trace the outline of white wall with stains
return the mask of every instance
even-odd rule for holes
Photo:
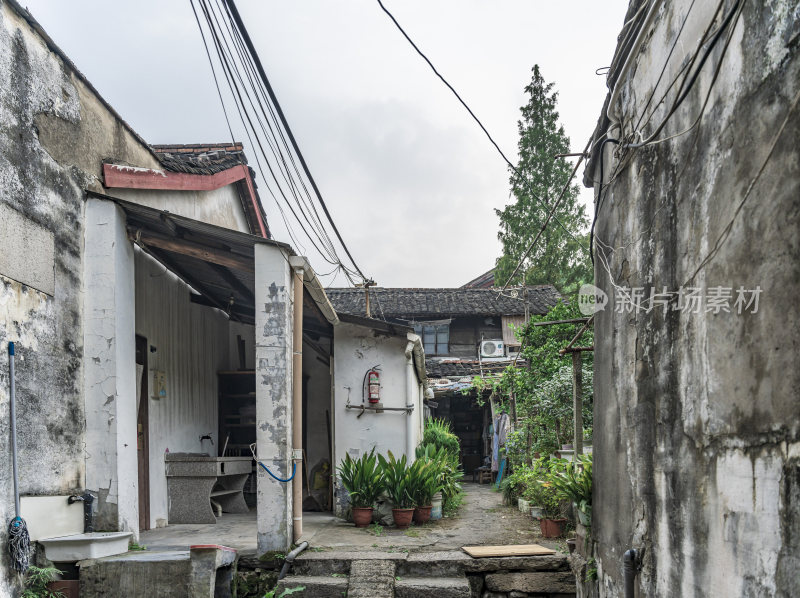
[[[246,233],[250,232],[236,185],[232,184],[212,191],[185,191],[117,189],[110,190],[110,194],[125,200],[183,216],[218,226]]]
[[[398,458],[407,453],[407,418],[413,419],[411,445],[416,447],[419,442],[423,418],[423,408],[419,380],[415,376],[410,398],[407,389],[407,362],[405,351],[409,341],[405,335],[399,336],[385,334],[364,326],[347,323],[340,323],[334,327],[334,468],[338,466],[348,453],[356,458],[375,448],[376,452],[386,455],[389,450]],[[408,415],[402,411],[366,412],[359,418],[360,410],[346,408],[348,403],[354,406],[368,405],[368,399],[361,400],[365,374],[376,366],[380,368],[381,400],[384,407],[402,408],[409,404],[415,405],[413,414]],[[335,488],[337,495],[334,499],[337,514],[341,515],[346,506],[342,504],[341,489],[337,484]]]
[[[189,287],[159,263],[137,248],[135,259],[136,334],[146,337],[148,348],[148,393],[149,425],[150,527],[161,527],[168,523],[168,502],[164,458],[165,452],[203,452],[216,455],[220,449],[217,431],[218,412],[217,371],[228,369],[229,351],[229,319],[219,310],[191,303]],[[166,397],[154,398],[153,375],[155,371],[163,372],[166,379]],[[211,433],[214,444],[199,441],[199,437]],[[150,352],[149,347],[154,347],[156,352]]]

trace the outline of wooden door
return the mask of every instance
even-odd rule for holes
[[[136,354],[137,376],[141,373],[140,384],[140,393],[138,399],[137,428],[138,492],[139,518],[139,531],[150,529],[150,509],[149,498],[150,494],[149,473],[149,431],[148,426],[149,418],[148,413],[149,401],[147,351],[148,346],[146,338],[136,335]]]

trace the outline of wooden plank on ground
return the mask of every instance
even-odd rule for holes
[[[527,545],[512,545],[490,546],[467,546],[461,547],[465,552],[474,558],[491,557],[524,556],[529,556],[548,555],[555,554],[556,551],[537,544],[531,544]]]

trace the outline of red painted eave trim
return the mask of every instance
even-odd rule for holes
[[[268,238],[265,225],[261,216],[254,184],[247,166],[239,165],[211,175],[200,175],[148,169],[127,167],[122,165],[104,164],[103,169],[105,188],[192,191],[211,191],[244,180],[257,217],[259,229],[262,237]]]
[[[246,167],[241,164],[212,175],[200,175],[129,167],[112,164],[103,164],[105,184],[106,188],[115,188],[194,191],[212,191],[246,178],[249,174]]]

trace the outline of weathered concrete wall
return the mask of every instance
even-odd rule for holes
[[[217,437],[218,403],[217,372],[228,368],[228,318],[217,310],[190,303],[188,286],[152,258],[137,249],[135,259],[136,333],[146,338],[149,345],[155,347],[157,351],[148,353],[148,396],[153,397],[153,374],[156,369],[166,376],[166,397],[158,399],[149,398],[150,527],[161,527],[168,522],[168,507],[164,452],[204,452],[217,455],[224,440]],[[199,437],[210,433],[214,443],[200,442]]]
[[[237,185],[233,184],[211,191],[162,191],[119,189],[113,189],[110,194],[125,200],[144,205],[222,227],[247,233],[250,232],[237,189]]]
[[[798,28],[800,13],[795,1],[746,2],[715,84],[711,85],[723,44],[716,47],[693,89],[658,137],[679,136],[659,144],[635,150],[623,144],[647,137],[669,108],[676,91],[633,131],[655,86],[665,60],[668,65],[654,96],[658,98],[688,60],[718,4],[681,0],[662,4],[621,86],[620,102],[610,107],[623,124],[608,135],[623,141],[622,149],[607,144],[604,179],[611,181],[598,212],[595,283],[611,296],[611,305],[595,317],[594,535],[599,582],[594,592],[600,596],[622,596],[622,555],[629,547],[641,550],[641,567],[636,582],[638,596],[800,596],[800,370],[796,367],[800,325],[797,304],[800,276],[800,139]],[[667,308],[615,310],[614,286],[674,292],[696,286],[705,300],[700,310],[679,309],[675,295]],[[707,310],[707,297],[716,287],[731,288],[730,312]],[[758,307],[739,314],[735,304],[738,288],[762,290]],[[688,19],[671,58],[669,54],[687,14]],[[723,14],[734,5],[725,1]]]
[[[293,422],[292,401],[293,308],[292,281],[288,258],[282,249],[266,245],[256,245],[255,250],[256,281],[255,296],[256,322],[255,326],[256,362],[256,437],[258,457],[277,477],[288,478],[292,470],[292,426]],[[260,467],[257,482],[258,529],[257,544],[259,553],[277,550],[286,551],[292,543],[292,499],[291,484],[275,481]]]
[[[92,90],[8,2],[0,1],[0,218],[0,237],[0,343],[4,357],[8,340],[17,341],[17,378],[20,486],[22,494],[70,495],[87,487],[86,468],[101,458],[86,451],[84,396],[84,312],[83,299],[84,189],[100,190],[101,162],[106,158],[153,168],[158,163],[132,131],[98,98]],[[0,451],[9,456],[7,358],[1,357],[0,370]],[[13,514],[10,459],[0,469],[0,519],[7,522]],[[14,592],[5,560],[0,562],[0,596]],[[6,545],[6,528],[1,526],[0,544]],[[111,491],[108,478],[101,486]]]
[[[404,336],[390,336],[367,327],[341,322],[334,329],[334,468],[338,466],[348,453],[356,459],[373,448],[385,455],[389,450],[398,458],[407,453],[407,418],[413,418],[412,435],[412,446],[417,447],[422,423],[422,412],[420,387],[416,378],[410,398],[407,389],[407,361],[404,353],[409,340]],[[381,401],[384,407],[402,408],[409,404],[416,405],[410,416],[400,411],[386,411],[379,413],[368,411],[358,418],[360,411],[346,408],[347,404],[360,406],[362,402],[362,387],[365,375],[372,367],[380,365]],[[346,512],[347,502],[342,500],[344,491],[336,481],[334,502],[336,515],[342,516]]]

